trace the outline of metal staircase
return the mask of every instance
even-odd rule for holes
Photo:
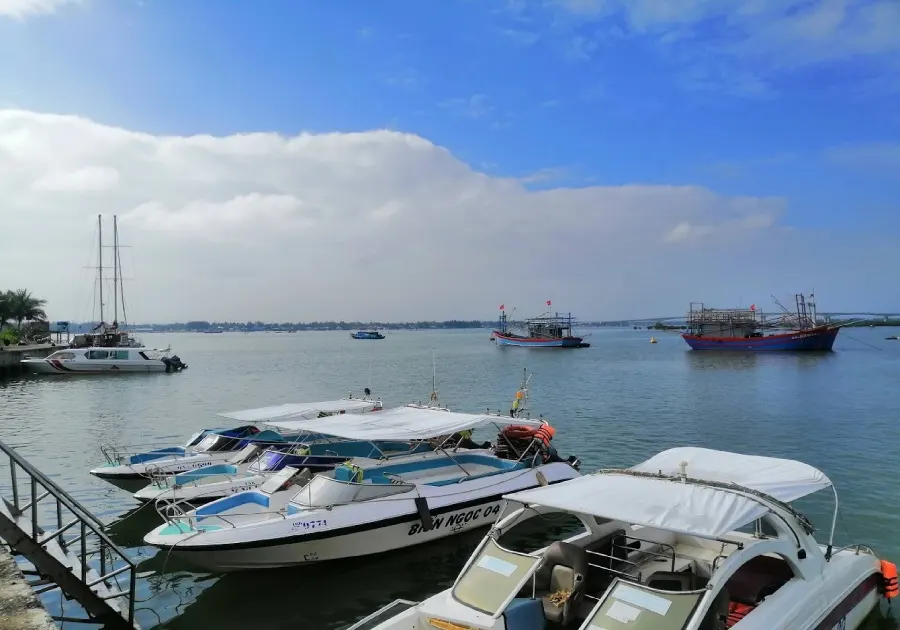
[[[0,441],[0,450],[9,457],[9,478],[12,483],[0,486],[4,495],[0,504],[0,535],[15,553],[22,555],[34,566],[34,570],[25,570],[25,574],[37,578],[30,583],[38,595],[59,588],[67,599],[75,599],[86,612],[87,618],[53,617],[57,620],[98,624],[109,630],[133,629],[138,627],[134,620],[136,574],[135,565],[105,533],[103,524],[66,492],[24,459],[11,447]],[[127,580],[126,588],[119,585],[120,575],[123,583]]]

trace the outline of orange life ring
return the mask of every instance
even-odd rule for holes
[[[510,425],[501,430],[504,436],[510,439],[527,439],[533,437],[537,431],[537,428],[521,425]]]

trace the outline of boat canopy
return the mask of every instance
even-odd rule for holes
[[[438,409],[411,405],[387,410],[371,414],[348,415],[316,419],[308,419],[285,422],[271,422],[271,426],[326,434],[347,439],[370,441],[402,441],[416,439],[427,439],[451,434],[489,424],[540,426],[541,422],[503,416],[461,413]]]
[[[832,484],[822,472],[800,462],[696,448],[678,448],[665,451],[630,470],[602,471],[556,485],[541,487],[503,496],[523,504],[542,506],[569,512],[616,520],[699,537],[717,539],[765,515],[769,510],[761,498],[752,495],[738,487],[726,488],[705,485],[704,481],[735,484],[787,502],[828,487]],[[681,462],[686,462],[685,479],[679,478]],[[650,477],[641,474],[661,474],[669,477]]]
[[[662,452],[631,469],[636,471],[674,476],[681,474],[681,464],[686,463],[684,472],[689,478],[726,483],[732,483],[761,492],[781,501],[790,502],[831,486],[831,481],[823,472],[807,464],[793,460],[742,454],[695,447],[676,447]]]
[[[291,403],[252,409],[219,413],[218,416],[244,422],[255,422],[310,418],[316,418],[323,414],[337,414],[370,411],[376,408],[377,401],[362,399],[342,399],[338,400],[309,403]],[[296,427],[277,424],[281,428],[292,429]]]

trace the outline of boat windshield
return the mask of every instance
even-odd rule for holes
[[[280,465],[285,458],[286,453],[278,451],[266,451],[250,466],[250,470],[254,472],[261,472],[277,470],[282,467]]]
[[[197,452],[209,452],[229,450],[239,441],[235,438],[216,434],[209,434],[202,439],[193,449]]]
[[[490,536],[470,564],[460,575],[452,589],[453,598],[470,607],[494,616],[501,611],[508,599],[514,596],[541,562],[540,557],[508,551],[499,546]]]
[[[705,590],[681,592],[655,590],[640,584],[623,582],[617,579],[613,586],[592,611],[579,630],[602,628],[609,630],[681,630],[693,614],[700,600],[706,592]]]

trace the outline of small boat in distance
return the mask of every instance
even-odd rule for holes
[[[795,294],[796,312],[791,312],[782,306],[784,313],[770,319],[753,304],[748,308],[724,309],[707,308],[701,303],[691,303],[687,319],[688,332],[681,335],[693,350],[781,351],[831,351],[841,326],[818,323],[813,294],[808,299],[802,294]],[[773,332],[767,335],[762,331],[788,328],[787,332]]]
[[[525,320],[519,332],[514,331],[510,326],[505,307],[501,305],[501,315],[499,321],[499,328],[493,331],[491,337],[499,346],[512,346],[542,348],[574,348],[589,347],[590,343],[585,343],[582,337],[574,336],[573,331],[574,317],[556,312],[553,316],[548,313],[538,317]],[[552,303],[548,300],[547,305]]]
[[[370,331],[360,331],[353,333],[349,336],[353,339],[363,340],[376,339],[385,339],[385,336],[376,330]]]

